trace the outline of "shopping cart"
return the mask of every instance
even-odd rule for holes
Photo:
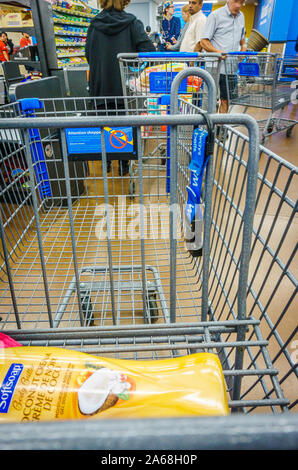
[[[217,85],[219,76],[219,68],[221,55],[216,53],[190,53],[157,52],[153,53],[126,53],[118,54],[123,93],[126,97],[126,109],[134,111],[134,101],[129,100],[129,96],[139,96],[144,98],[144,106],[148,114],[169,114],[170,102],[169,98],[172,82],[179,72],[192,66],[196,66],[207,70],[213,77]],[[167,171],[167,191],[169,191],[170,163],[170,129],[166,126],[153,127],[145,126],[142,131],[145,158],[144,165],[149,165],[159,171]],[[200,78],[188,75],[181,84],[179,90],[179,95],[203,109],[213,112],[208,106],[208,93],[207,84]],[[137,166],[132,163],[130,170],[131,182],[130,194],[134,195],[134,188],[137,177]]]
[[[233,52],[228,54],[223,71],[226,76],[229,106],[239,105],[244,106],[246,111],[248,107],[263,108],[271,111],[266,119],[258,119],[259,127],[262,132],[261,137],[261,143],[264,143],[269,136],[278,132],[286,131],[287,138],[291,135],[293,129],[297,121],[286,117],[282,117],[285,110],[293,100],[295,77],[292,72],[295,71],[295,62],[282,59],[276,54],[249,52]]]
[[[281,81],[286,81],[291,82],[298,79],[298,56],[293,56],[287,55],[279,58],[278,59],[278,70],[279,74],[278,79]]]
[[[245,437],[249,431],[250,446],[272,448],[294,448],[297,437],[297,418],[289,413],[273,417],[262,414],[251,418],[246,415],[254,411],[284,412],[295,409],[297,401],[293,394],[297,372],[295,361],[296,329],[293,306],[297,286],[294,276],[293,260],[296,248],[291,251],[292,223],[298,207],[293,202],[297,170],[261,146],[263,173],[258,173],[259,152],[258,127],[254,119],[246,115],[203,114],[196,105],[177,98],[179,87],[188,72],[182,72],[173,82],[171,101],[172,115],[142,115],[144,109],[135,105],[136,115],[100,117],[85,99],[42,100],[33,117],[15,116],[11,105],[2,109],[0,126],[3,131],[17,129],[24,138],[19,148],[11,144],[10,153],[2,158],[12,158],[21,151],[26,152],[32,201],[32,205],[12,204],[6,188],[2,188],[1,223],[2,258],[1,277],[1,330],[24,345],[58,346],[109,357],[146,360],[177,357],[200,351],[214,351],[220,358],[226,382],[230,408],[242,414],[223,418],[201,418],[98,421],[14,424],[1,424],[0,448],[112,449],[149,449],[242,448],[248,446]],[[204,234],[203,257],[191,256],[183,234],[175,230],[183,224],[185,207],[192,179],[189,164],[193,156],[193,133],[216,124],[223,125],[230,138],[223,143],[216,142],[206,166],[204,208]],[[117,129],[127,125],[135,129],[139,182],[137,193],[140,237],[132,237],[130,230],[114,236],[113,229],[132,221],[134,205],[126,195],[128,180],[108,175],[105,130],[107,126]],[[64,165],[67,205],[61,203],[61,195],[53,193],[46,199],[40,198],[31,150],[35,143],[30,142],[29,129],[39,129],[41,142],[53,145],[59,140]],[[141,128],[145,125],[159,126],[163,124],[171,127],[171,186],[169,195],[160,183],[161,175],[143,171],[143,161]],[[82,178],[86,187],[83,195],[74,194],[69,173],[69,149],[67,135],[69,129],[100,130],[102,167],[98,161],[88,161],[88,169]],[[208,84],[210,102],[215,106],[216,96],[213,80],[198,69],[190,69],[192,75],[203,76]],[[159,321],[152,326],[148,296],[155,291],[154,318],[159,309]],[[235,124],[247,126],[249,138],[237,131]],[[154,219],[161,206],[168,207],[167,215]],[[261,207],[261,215],[253,220],[254,212]],[[103,227],[108,236],[104,238],[99,236]],[[169,231],[163,234],[168,219]]]
[[[119,63],[121,74],[122,86],[125,96],[143,96],[147,97],[150,95],[157,98],[165,94],[170,94],[172,82],[179,72],[193,66],[207,70],[213,77],[216,83],[218,83],[221,54],[213,53],[188,53],[156,52],[154,53],[126,53],[118,54]],[[200,82],[196,76],[192,77],[189,74],[180,85],[179,93],[188,99],[197,98],[196,104],[200,103],[198,96],[201,97],[206,94],[206,103],[208,106],[208,92],[206,84]]]

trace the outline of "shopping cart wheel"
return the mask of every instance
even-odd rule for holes
[[[84,319],[85,326],[94,326],[93,308],[92,305],[91,299],[91,295],[90,291],[82,291],[81,294],[81,302]]]
[[[194,250],[189,250],[190,254],[195,258],[202,257],[203,253],[203,249],[201,248]]]
[[[161,163],[163,166],[167,163],[166,162],[167,153],[165,148],[162,148],[161,151]]]
[[[147,298],[147,302],[151,323],[156,323],[158,320],[159,315],[158,306],[156,299],[156,292],[152,292],[148,294]]]
[[[131,180],[130,179],[129,186],[129,194],[131,199],[133,199],[135,195],[135,182]]]
[[[268,139],[269,138],[263,135],[262,136],[260,142],[261,145],[264,145]]]
[[[290,137],[292,133],[292,131],[294,126],[292,126],[288,128],[286,132],[286,137]]]
[[[270,120],[267,127],[267,133],[270,134],[272,133],[274,126],[274,121],[275,120],[271,119]]]

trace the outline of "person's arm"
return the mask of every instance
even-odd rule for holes
[[[203,50],[207,52],[222,54],[221,58],[224,60],[226,59],[227,55],[228,54],[223,51],[214,47],[211,43],[209,39],[205,38],[203,39],[201,39],[200,43]]]
[[[131,27],[132,25],[132,36],[134,44],[136,48],[136,52],[156,52],[156,50],[151,40],[146,33],[143,25],[141,21],[137,19],[132,22]]]
[[[178,37],[178,41],[174,44],[172,45],[171,43],[167,43],[166,45],[166,49],[169,50],[176,52],[180,50],[180,47],[182,40],[180,41]]]
[[[201,39],[200,43],[203,49],[207,52],[217,53],[221,53],[224,52],[220,50],[215,48],[211,43],[209,39],[205,38],[204,38],[202,39]]]
[[[242,52],[246,51],[246,47],[245,34],[246,33],[245,29],[245,25],[244,18],[243,19],[243,25],[241,37],[240,44],[240,51]]]
[[[195,46],[194,51],[195,52],[201,52],[202,50],[202,46],[200,41],[198,41]]]
[[[200,42],[202,48],[207,52],[218,53],[222,53],[222,51],[214,47],[211,43],[211,41],[213,37],[216,30],[216,20],[214,14],[211,13],[208,17],[206,22],[202,36]]]
[[[173,45],[172,46],[169,42],[167,49],[168,49],[175,52],[180,51],[180,47],[183,39],[185,35],[187,29],[189,25],[188,21],[187,23],[184,24],[183,28],[182,28],[179,36],[177,42]]]
[[[245,52],[247,48],[246,46],[246,42],[244,37],[242,40],[241,38],[240,45],[240,50],[241,52]]]

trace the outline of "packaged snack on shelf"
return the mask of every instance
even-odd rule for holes
[[[94,356],[84,353],[56,347],[23,347],[4,348],[0,372],[0,421],[12,421],[16,422],[75,419],[135,418],[199,416],[216,416],[229,414],[225,383],[220,362],[216,354],[200,353],[164,360],[121,360]]]

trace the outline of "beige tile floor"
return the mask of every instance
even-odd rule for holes
[[[285,136],[285,132],[276,133],[269,137],[266,143],[266,147],[275,153],[291,163],[297,166],[298,158],[298,129],[297,124],[293,130],[292,135],[289,139]],[[298,106],[290,103],[285,109],[281,115],[281,119],[287,119],[291,120],[298,121]],[[248,108],[247,113],[253,116],[256,120],[260,120],[267,119],[270,113],[269,111],[261,108]],[[240,113],[244,111],[244,108],[240,106],[236,106],[232,108],[232,112],[238,112]],[[273,115],[278,117],[278,112]]]

